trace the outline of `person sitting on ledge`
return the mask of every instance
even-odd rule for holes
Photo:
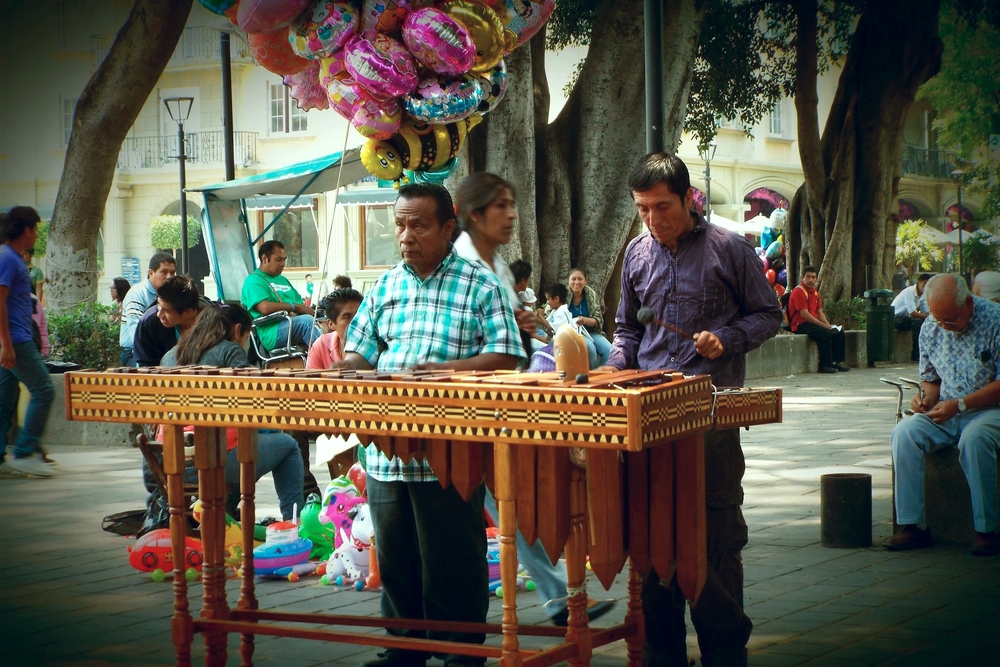
[[[915,415],[898,423],[891,434],[896,520],[902,529],[882,544],[886,549],[897,551],[932,547],[931,534],[926,525],[925,502],[925,455],[946,447],[957,445],[961,464],[971,491],[975,536],[970,552],[975,556],[1000,555],[1000,536],[998,532],[997,451],[1000,446],[1000,304],[971,295],[964,279],[956,274],[942,274],[929,279],[925,292],[932,319],[921,330],[919,371],[922,391],[910,402]]]
[[[928,314],[926,302],[923,298],[923,292],[927,282],[932,275],[928,273],[921,273],[917,278],[916,284],[905,288],[898,294],[892,302],[894,309],[894,326],[897,331],[910,331],[912,336],[911,361],[918,361],[920,352],[919,341],[920,330]]]
[[[800,284],[792,290],[788,305],[788,311],[790,315],[790,326],[793,333],[808,335],[817,345],[819,356],[818,372],[823,373],[847,372],[851,369],[842,363],[845,359],[845,338],[842,330],[833,327],[823,313],[820,294],[816,287],[819,272],[812,266],[805,266]]]

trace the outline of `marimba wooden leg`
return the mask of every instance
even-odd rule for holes
[[[503,608],[502,629],[503,634],[501,667],[520,667],[522,663],[519,647],[518,632],[518,622],[516,610],[517,583],[516,512],[516,491],[513,475],[515,450],[510,444],[498,443],[494,446],[495,496],[499,518],[501,575],[501,584],[504,592],[502,604]]]
[[[223,429],[202,427],[195,427],[195,464],[199,472],[199,493],[202,504],[202,543],[205,559],[202,571],[203,595],[202,618],[215,619],[226,619],[229,615],[225,597],[226,573],[224,559],[225,486],[224,471],[227,456]],[[210,667],[224,667],[227,660],[227,636],[225,632],[217,630],[204,631],[206,650],[206,664]]]
[[[187,593],[187,581],[185,575],[185,547],[187,522],[183,484],[183,476],[185,468],[183,433],[180,426],[165,425],[163,431],[163,467],[166,475],[174,569],[173,575],[174,611],[171,621],[172,639],[175,646],[176,663],[177,667],[190,667],[191,645],[193,638],[193,620],[190,614]]]
[[[627,663],[629,667],[639,667],[641,663],[642,647],[645,640],[645,629],[641,595],[643,584],[643,573],[635,568],[630,558],[627,587],[628,595],[627,609],[625,619],[625,623],[634,627],[633,631],[625,636],[627,648]]]
[[[243,546],[241,595],[237,603],[238,609],[256,610],[259,606],[255,593],[253,558],[255,515],[255,503],[256,463],[258,459],[257,439],[258,431],[254,428],[240,428],[238,432],[238,441],[237,456],[240,463],[241,515],[242,541]],[[254,634],[244,632],[241,636],[240,651],[242,667],[253,667]]]
[[[566,546],[568,607],[568,625],[566,639],[567,643],[575,643],[578,647],[577,655],[567,660],[570,665],[589,665],[592,654],[591,637],[587,615],[586,568],[585,564],[587,541],[586,514],[586,472],[576,465],[570,465],[570,534]]]
[[[675,441],[674,448],[676,470],[686,472],[675,476],[677,580],[681,591],[692,604],[697,601],[707,577],[707,561],[706,556],[707,540],[705,482],[704,439],[702,432]]]

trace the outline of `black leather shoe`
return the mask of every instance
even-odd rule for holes
[[[835,362],[832,366],[836,371],[841,372],[847,372],[852,370],[841,362]]]
[[[395,649],[388,649],[379,653],[377,659],[367,661],[360,663],[359,667],[424,667],[426,663],[426,654],[412,651],[407,651]]]
[[[929,530],[923,530],[914,525],[903,525],[901,530],[883,542],[883,545],[886,549],[894,551],[903,551],[924,548],[928,548],[933,546],[931,535]]]
[[[830,366],[819,366],[818,371],[820,373],[830,374],[834,374],[838,372],[836,369]]]
[[[977,556],[991,556],[1000,554],[1000,533],[995,531],[990,533],[983,533],[977,531],[974,540],[970,549],[971,554]]]
[[[605,614],[609,611],[614,608],[617,600],[611,599],[600,600],[588,598],[588,606],[587,610],[588,622],[592,622]],[[568,609],[564,609],[551,617],[552,623],[559,627],[566,627],[568,624]]]

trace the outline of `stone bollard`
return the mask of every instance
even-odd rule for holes
[[[837,473],[821,475],[821,543],[823,547],[844,548],[870,547],[872,543],[872,479],[870,474],[860,473]]]

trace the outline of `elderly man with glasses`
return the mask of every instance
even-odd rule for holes
[[[891,441],[895,479],[895,498],[897,521],[902,529],[883,544],[889,550],[909,550],[933,546],[931,534],[926,525],[924,488],[925,454],[950,446],[958,446],[960,461],[970,487],[976,535],[971,548],[971,554],[986,556],[1000,553],[1000,536],[998,532],[997,451],[1000,446],[1000,304],[972,295],[964,279],[956,274],[944,274],[930,278],[924,290],[933,325],[921,327],[919,364],[922,388],[910,405],[916,415],[899,423],[892,432]]]

